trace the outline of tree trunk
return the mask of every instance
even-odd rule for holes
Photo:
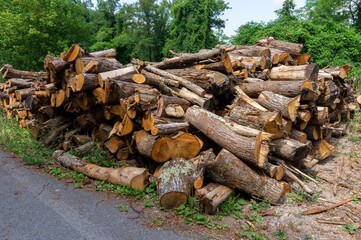
[[[292,43],[284,41],[277,40],[272,37],[264,37],[256,42],[255,46],[261,46],[279,49],[286,52],[290,53],[292,56],[296,56],[300,55],[301,52],[304,44]]]
[[[198,174],[195,169],[192,163],[183,159],[176,159],[167,162],[164,164],[160,175],[158,179],[158,183],[157,186],[160,203],[161,206],[167,209],[172,209],[177,207],[181,205],[186,205],[189,195],[194,183],[198,176]]]
[[[134,74],[136,74],[135,67],[133,66],[128,66],[130,67],[122,68],[115,70],[99,73],[98,74],[98,80],[101,87],[103,86],[103,82],[107,79],[109,78],[111,80],[117,80],[117,79],[122,77],[123,76],[131,76]]]
[[[309,64],[311,65],[291,66],[286,66],[276,67],[272,68],[271,72],[270,73],[270,77],[272,80],[285,81],[298,81],[303,80],[310,81],[312,82],[317,81],[319,68],[317,64]]]
[[[256,98],[260,95],[262,91],[269,91],[288,97],[295,97],[301,94],[301,101],[309,100],[313,100],[317,99],[318,95],[314,95],[313,99],[309,99],[308,91],[313,91],[313,87],[311,83],[307,81],[288,81],[286,85],[284,81],[261,81],[263,82],[258,82],[246,83],[241,85],[241,89],[250,97]]]
[[[297,110],[300,105],[300,96],[294,98],[290,98],[268,91],[263,91],[259,96],[257,100],[258,103],[270,110],[277,111],[281,111],[282,116],[286,118],[291,120],[293,123],[296,119],[297,115]]]
[[[220,117],[212,113],[198,107],[193,106],[187,110],[185,117],[188,122],[199,130],[208,137],[221,146],[232,152],[244,160],[257,166],[263,166],[266,161],[267,161],[268,147],[269,134],[252,129],[256,134],[252,136],[244,136],[237,134],[237,129],[232,126],[231,123]]]
[[[200,202],[200,207],[204,213],[208,214],[212,214],[216,213],[218,206],[223,203],[226,199],[230,197],[233,192],[233,190],[232,189],[220,184],[214,183],[210,183],[204,187],[200,189],[197,189],[195,194],[199,200]]]
[[[296,162],[306,157],[309,151],[307,145],[295,140],[291,139],[278,139],[270,142],[270,151],[276,155],[283,158],[293,162]]]
[[[278,202],[281,197],[283,193],[283,186],[273,179],[265,176],[261,176],[245,164],[239,159],[234,155],[226,149],[222,149],[215,160],[208,161],[204,164],[210,176],[214,181],[232,188],[235,188],[245,192],[256,198],[261,199],[267,199],[270,203],[274,204]]]
[[[111,168],[101,167],[94,164],[89,163],[81,159],[69,154],[62,151],[56,150],[53,155],[53,159],[56,163],[60,164],[65,167],[70,168],[89,177],[102,181],[106,181],[110,183],[128,186],[137,190],[143,190],[148,184],[149,172],[144,168],[129,167],[121,168]]]
[[[6,64],[0,69],[0,71],[3,75],[3,78],[8,79],[16,78],[27,79],[32,79],[37,80],[35,79],[42,81],[50,79],[47,72],[32,72],[17,70],[12,67],[12,65]]]

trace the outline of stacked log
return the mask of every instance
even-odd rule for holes
[[[46,56],[44,63],[45,72],[31,72],[16,70],[10,65],[4,65],[0,70],[7,82],[0,85],[1,104],[8,117],[15,116],[22,127],[30,129],[35,139],[46,135],[45,143],[64,150],[54,153],[54,161],[94,178],[141,189],[147,185],[149,174],[144,168],[132,168],[120,170],[101,168],[64,153],[73,147],[82,153],[88,148],[103,147],[113,161],[140,158],[139,165],[154,166],[155,171],[150,171],[156,177],[161,206],[173,208],[185,203],[193,187],[206,213],[215,213],[219,205],[234,191],[242,191],[258,199],[265,199],[276,205],[290,188],[284,179],[284,175],[299,180],[290,169],[327,158],[336,150],[329,141],[332,136],[341,136],[346,133],[347,124],[342,124],[340,120],[349,120],[356,109],[349,104],[354,99],[351,86],[346,77],[350,65],[321,69],[315,64],[309,64],[310,54],[301,54],[302,45],[280,41],[268,36],[251,46],[218,45],[212,50],[201,50],[196,53],[171,53],[175,56],[153,64],[135,58],[126,68],[116,60],[115,50],[111,49],[90,53],[75,44],[59,57]]]

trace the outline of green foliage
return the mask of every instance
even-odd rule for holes
[[[166,55],[170,49],[176,52],[196,52],[201,49],[214,47],[219,41],[216,37],[214,29],[222,29],[226,22],[218,17],[228,8],[228,4],[223,0],[174,0],[171,9],[171,14],[172,20],[169,27],[169,37],[162,52]]]
[[[78,1],[64,0],[13,0],[11,1],[1,1],[2,10],[0,13],[0,24],[1,28],[0,41],[0,65],[7,63],[11,64],[16,68],[27,70],[39,70],[43,68],[43,62],[45,55],[49,53],[57,55],[74,42],[80,43],[84,46],[87,46],[87,40],[89,36],[87,25],[84,19],[85,9]]]
[[[80,183],[75,183],[74,187],[72,188],[77,189],[81,189],[85,187]]]
[[[361,197],[359,197],[355,195],[353,197],[353,203],[356,204],[357,204],[361,203]]]
[[[250,210],[254,210],[258,212],[263,211],[261,210],[268,209],[270,207],[270,203],[267,201],[263,201],[258,204],[256,200],[252,199],[251,200],[252,205],[249,208]]]
[[[317,194],[310,195],[305,192],[302,189],[298,188],[297,187],[295,193],[286,193],[286,196],[293,200],[295,202],[302,202],[307,201],[312,202],[316,202],[319,197],[319,195]]]
[[[231,195],[226,201],[221,204],[219,208],[220,212],[219,214],[222,215],[226,216],[228,215],[232,215],[233,218],[238,219],[242,219],[243,217],[243,213],[242,206],[246,204],[246,201],[243,199],[237,196]]]
[[[260,236],[259,234],[253,231],[253,229],[246,224],[244,224],[242,225],[241,226],[243,230],[244,231],[239,231],[236,235],[242,238],[245,238],[257,240],[268,240],[268,238]],[[243,232],[246,231],[248,232]]]
[[[5,150],[13,152],[20,155],[18,156],[25,161],[25,163],[39,167],[46,164],[50,164],[51,154],[52,152],[50,148],[45,147],[42,143],[38,142],[33,138],[28,130],[24,128],[20,129],[17,122],[13,119],[8,120],[4,112],[0,110],[0,145],[4,147]]]
[[[122,212],[128,212],[128,207],[122,204],[119,204],[118,206],[118,210],[120,210]]]
[[[344,230],[350,234],[352,235],[356,232],[354,231],[358,228],[356,226],[350,223],[346,223],[345,227],[339,227]]]
[[[287,238],[287,232],[284,231],[286,230],[280,229],[279,229],[273,233],[276,237],[277,239],[282,240],[286,240]]]
[[[93,148],[88,148],[85,152],[81,153],[77,152],[75,149],[71,149],[68,153],[75,156],[83,159],[84,160],[99,166],[115,168],[119,168],[120,167],[119,163],[110,161],[108,157],[107,158],[107,153],[103,149]]]

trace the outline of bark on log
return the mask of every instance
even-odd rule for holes
[[[265,107],[270,110],[277,111],[281,111],[283,117],[290,119],[293,123],[296,119],[297,115],[297,110],[300,105],[300,96],[294,98],[290,98],[268,91],[263,91],[259,96],[257,100],[258,103],[264,107]]]
[[[66,123],[68,124],[65,124],[61,126],[54,130],[51,134],[44,142],[46,145],[50,145],[51,144],[55,141],[56,141],[57,137],[68,128],[72,126],[72,124],[70,123]]]
[[[270,77],[272,80],[285,81],[296,81],[303,80],[310,81],[312,82],[317,81],[319,68],[317,64],[309,64],[311,65],[291,66],[286,66],[276,67],[272,68],[271,72],[270,73]]]
[[[189,195],[194,183],[198,176],[198,174],[195,169],[192,163],[183,159],[176,159],[166,162],[163,166],[162,171],[158,179],[157,188],[159,197],[160,205],[167,209],[175,208],[183,204],[184,205],[187,203]]]
[[[90,150],[90,149],[95,148],[97,147],[95,142],[91,141],[92,142],[89,142],[80,146],[76,147],[75,150],[81,154],[83,154]]]
[[[44,65],[45,69],[49,69],[52,73],[56,74],[60,73],[66,68],[70,66],[70,64],[62,59],[60,58],[48,55],[47,55],[45,59]]]
[[[14,69],[12,65],[6,64],[0,69],[0,71],[2,74],[3,78],[8,79],[16,78],[27,79],[42,80],[40,81],[48,80],[49,78],[49,76],[47,72],[35,72],[23,71]]]
[[[30,79],[13,78],[11,80],[10,78],[8,82],[10,87],[17,86],[17,89],[30,88],[34,87],[35,85],[35,84],[34,80]]]
[[[85,73],[98,73],[111,71],[119,69],[120,69],[124,66],[122,64],[116,61],[112,61],[104,58],[91,58],[87,57],[89,58],[78,58],[75,63],[76,73],[79,74],[84,72]]]
[[[115,49],[106,49],[108,50],[104,50],[93,52],[92,51],[89,55],[93,57],[102,58],[106,57],[107,58],[112,57],[112,58],[116,57],[116,53]]]
[[[274,140],[269,143],[271,152],[280,157],[288,160],[294,162],[296,162],[306,157],[309,151],[307,145],[295,140],[291,139],[276,139],[278,140]]]
[[[264,37],[256,42],[255,46],[262,46],[266,47],[279,49],[286,52],[290,53],[292,56],[296,56],[300,55],[301,52],[303,47],[303,44],[294,43],[283,41],[277,40],[272,37]]]
[[[267,160],[269,135],[258,131],[257,135],[247,137],[237,134],[238,131],[228,122],[224,119],[206,110],[193,106],[187,110],[185,117],[188,122],[218,144],[232,152],[244,160],[256,166],[263,166]]]
[[[288,97],[295,97],[301,94],[301,101],[313,100],[317,99],[318,95],[311,95],[314,97],[311,99],[309,98],[310,94],[308,92],[313,91],[313,87],[311,83],[307,81],[288,81],[285,85],[285,81],[264,81],[260,82],[245,83],[241,85],[241,89],[250,97],[257,98],[262,91],[269,91]]]
[[[305,143],[307,139],[307,134],[301,131],[295,130],[297,129],[292,129],[289,136],[290,138],[298,141],[302,143]]]
[[[97,76],[96,74],[86,73],[81,73],[70,79],[69,82],[71,88],[73,92],[86,91],[91,91],[99,87],[100,87]]]
[[[232,45],[223,45],[220,44],[216,45],[216,48],[220,48],[224,49],[231,48],[232,46],[233,50],[230,52],[237,52],[239,55],[252,57],[254,56],[258,56],[271,57],[271,53],[269,49],[265,47],[255,46],[250,46]]]
[[[318,159],[319,160],[323,160],[330,156],[335,152],[336,148],[332,145],[327,142],[328,141],[322,140],[317,140],[319,141],[314,141],[312,144],[313,154],[314,158]]]
[[[69,154],[58,150],[53,153],[53,161],[65,167],[70,168],[89,177],[99,180],[106,181],[110,183],[128,186],[137,190],[143,190],[148,184],[149,172],[144,168],[129,167],[121,168],[111,168],[101,167],[87,162],[81,159]]]
[[[307,134],[307,139],[312,140],[317,140],[322,139],[322,134],[321,127],[316,125],[307,125],[307,127],[302,131]]]
[[[214,181],[227,186],[238,189],[247,193],[256,198],[261,199],[267,199],[270,203],[275,204],[279,201],[284,191],[283,186],[273,179],[265,176],[261,176],[245,164],[239,159],[234,155],[226,149],[222,149],[215,160],[210,160],[204,164],[206,167],[210,176]]]
[[[183,131],[189,128],[190,127],[189,123],[186,122],[182,123],[178,123],[174,122],[176,123],[159,124],[155,125],[154,124],[151,130],[152,135],[167,135],[175,133],[178,133],[179,131]]]
[[[209,184],[202,188],[196,190],[195,194],[198,198],[200,202],[200,209],[207,214],[212,214],[216,213],[217,210],[219,205],[229,198],[233,191],[232,189],[220,184],[214,183],[209,183]]]
[[[76,58],[86,56],[89,54],[84,50],[77,44],[73,44],[68,50],[65,54],[63,58],[63,60],[68,62],[72,62],[76,60]]]

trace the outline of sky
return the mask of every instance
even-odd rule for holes
[[[235,35],[235,32],[239,26],[248,22],[251,21],[261,22],[259,21],[267,22],[276,18],[275,10],[276,10],[282,7],[283,0],[225,0],[225,2],[228,2],[231,9],[226,10],[221,17],[222,19],[226,20],[224,32],[227,36]],[[294,0],[297,9],[305,5],[305,0]],[[121,3],[132,3],[136,2],[136,0],[122,0]],[[92,0],[94,4],[97,0]]]

